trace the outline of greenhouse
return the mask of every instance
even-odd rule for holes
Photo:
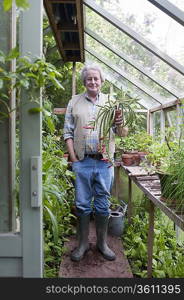
[[[77,278],[81,277],[132,278],[184,278],[184,94],[184,0],[21,0],[0,0],[0,174],[0,277],[45,278]],[[115,153],[112,160],[108,152],[106,159],[114,171],[114,179],[110,197],[110,212],[107,236],[108,242],[116,254],[116,261],[107,261],[96,251],[95,218],[93,213],[90,217],[90,249],[79,263],[70,261],[70,253],[77,245],[77,217],[75,205],[75,174],[72,160],[63,137],[69,102],[71,98],[85,92],[80,72],[86,65],[99,66],[105,77],[101,90],[107,97],[108,101],[100,111],[101,124],[99,135],[100,144],[110,151],[110,130],[118,131],[114,126],[115,110],[121,108],[124,127],[128,126],[128,134],[124,136],[115,135]],[[109,222],[120,221],[113,232]],[[93,127],[86,127],[86,130],[94,130],[96,122]],[[102,148],[98,151],[103,154]]]

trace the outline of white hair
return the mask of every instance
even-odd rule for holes
[[[84,84],[85,84],[85,81],[87,76],[87,72],[90,70],[94,70],[99,72],[101,78],[102,84],[105,80],[105,78],[102,70],[98,65],[94,64],[92,64],[88,65],[84,66],[84,67],[81,72],[81,79]]]

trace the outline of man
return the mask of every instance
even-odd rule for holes
[[[99,142],[98,131],[90,129],[89,123],[95,120],[99,109],[99,105],[105,105],[108,96],[103,94],[100,91],[104,79],[101,70],[98,66],[92,65],[83,68],[81,75],[86,91],[85,93],[73,96],[68,104],[65,117],[64,132],[64,137],[72,164],[72,169],[76,175],[75,184],[75,202],[78,218],[78,233],[79,245],[72,253],[70,258],[74,261],[80,261],[83,257],[85,252],[89,250],[89,244],[88,240],[90,216],[92,209],[91,203],[93,198],[97,239],[97,248],[106,260],[115,260],[115,254],[108,246],[106,242],[109,215],[110,195],[114,174],[114,170],[111,164],[104,159],[104,154],[99,152]],[[111,143],[111,158],[114,154],[115,144],[114,140],[115,132],[122,136],[127,135],[128,128],[122,128],[122,114],[116,118],[112,131],[110,143]]]

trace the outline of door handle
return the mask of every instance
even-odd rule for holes
[[[31,190],[31,207],[40,207],[41,203],[42,195],[42,188],[41,163],[41,157],[39,156],[32,156],[30,160],[30,170]]]

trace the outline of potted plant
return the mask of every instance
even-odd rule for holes
[[[128,126],[126,127],[130,128],[132,123],[135,121],[136,117],[135,111],[132,107],[132,105],[136,103],[138,99],[136,98],[130,98],[126,93],[122,93],[122,97],[116,99],[110,96],[109,95],[108,100],[104,106],[102,106],[98,105],[99,109],[96,120],[92,122],[90,122],[90,129],[95,129],[98,125],[99,131],[99,136],[100,144],[99,151],[102,152],[106,151],[106,152],[108,156],[108,142],[110,138],[110,132],[113,126],[114,126],[115,118],[117,115],[122,113],[123,121],[123,126]]]
[[[128,165],[134,164],[135,165],[139,165],[140,161],[143,160],[148,153],[149,146],[152,144],[152,137],[145,131],[141,131],[140,133],[132,134],[129,135],[121,139],[118,144],[118,151],[121,151],[122,153],[122,160],[125,164],[126,166],[128,162]],[[127,161],[128,157],[131,161],[131,156],[132,158],[132,163]]]
[[[184,207],[184,173],[184,145],[180,137],[179,139],[174,138],[166,134],[165,140],[162,144],[158,141],[154,141],[152,145],[149,148],[149,153],[147,157],[150,163],[150,169],[158,174],[160,180],[161,188],[161,199],[169,205],[173,205],[177,212],[183,213]]]

